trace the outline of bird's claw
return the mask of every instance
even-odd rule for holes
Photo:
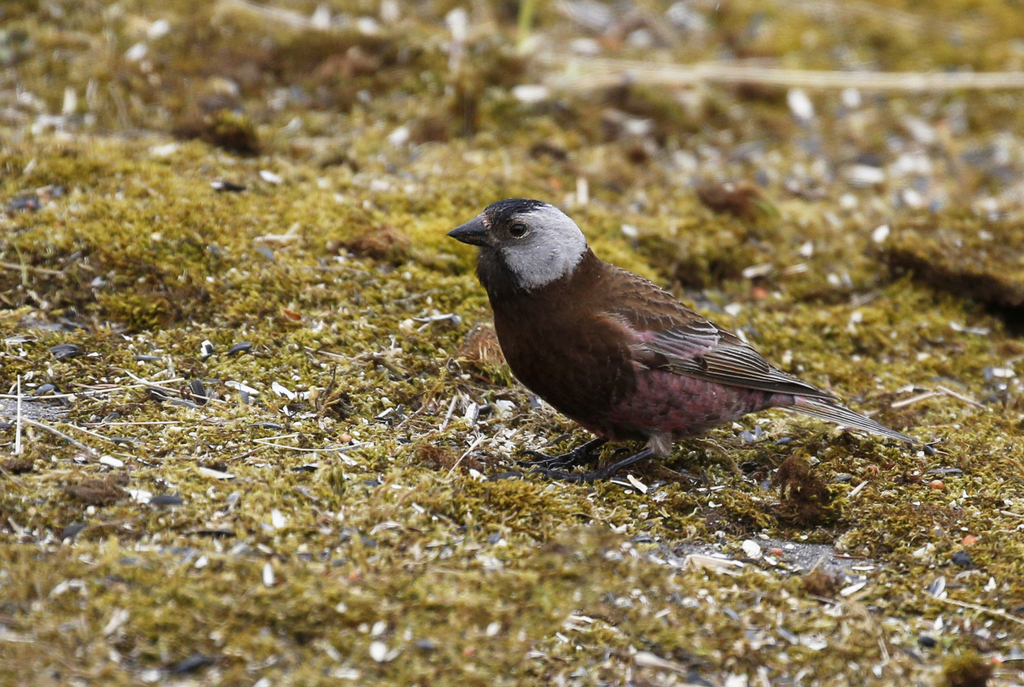
[[[550,479],[555,479],[578,484],[606,480],[622,469],[653,456],[653,451],[649,448],[644,448],[643,450],[624,459],[610,464],[598,469],[583,473],[573,473],[545,466],[539,466],[535,464],[532,473],[538,473]]]
[[[594,439],[563,454],[551,456],[535,450],[525,450],[521,453],[536,458],[531,461],[515,461],[520,465],[533,468],[537,471],[550,470],[556,472],[561,472],[558,468],[570,468],[594,462],[595,452],[607,442],[603,439]]]

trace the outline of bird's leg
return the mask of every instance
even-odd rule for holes
[[[533,467],[540,469],[563,468],[570,468],[594,462],[595,452],[606,443],[607,439],[596,438],[561,455],[549,456],[536,450],[524,450],[524,454],[534,457],[535,461],[517,461],[521,465]]]
[[[648,447],[624,459],[593,471],[585,473],[572,473],[547,467],[536,467],[533,472],[538,472],[550,478],[576,483],[587,483],[607,479],[614,475],[617,471],[641,461],[655,456],[654,450]]]

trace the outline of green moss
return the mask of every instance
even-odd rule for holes
[[[355,3],[331,5],[336,31],[300,30],[235,5],[134,0],[116,7],[5,5],[0,59],[19,84],[0,125],[0,376],[7,394],[19,375],[29,395],[47,383],[73,398],[25,401],[38,420],[95,450],[94,454],[36,425],[22,426],[23,456],[0,461],[0,683],[25,679],[131,685],[155,677],[213,683],[294,683],[530,685],[727,680],[729,676],[820,684],[914,684],[940,681],[950,647],[977,646],[987,656],[952,659],[946,679],[1020,644],[1024,541],[1019,530],[1023,408],[1016,375],[1024,348],[980,292],[946,289],[953,276],[984,274],[1010,294],[1018,282],[1019,222],[983,220],[958,207],[932,218],[890,209],[891,189],[856,189],[853,211],[836,203],[847,187],[824,182],[803,194],[770,177],[759,192],[775,211],[722,216],[701,205],[693,186],[719,149],[762,141],[784,174],[812,166],[800,142],[821,134],[837,166],[863,149],[883,156],[907,113],[938,119],[950,100],[904,95],[866,105],[863,136],[839,115],[835,96],[816,93],[820,132],[792,121],[781,92],[709,87],[703,95],[637,85],[616,93],[555,92],[547,103],[521,103],[508,87],[542,81],[547,66],[514,51],[508,11],[475,6],[460,70],[449,70],[448,2],[423,7],[370,36],[342,23],[377,11]],[[444,235],[493,200],[513,195],[559,202],[578,220],[598,255],[671,287],[789,371],[842,395],[852,407],[935,445],[935,454],[887,444],[777,412],[742,419],[742,428],[765,435],[749,443],[729,427],[681,444],[666,463],[638,466],[629,482],[569,486],[525,474],[520,452],[572,432],[558,450],[585,438],[571,422],[531,400],[474,327],[489,320],[487,300],[472,273],[473,253]],[[744,0],[707,15],[708,32],[660,47],[663,59],[685,63],[731,55],[778,57],[787,66],[835,68],[836,55],[883,68],[1009,68],[1020,13],[997,4],[837,6],[840,22]],[[820,597],[852,583],[803,584],[787,551],[725,570],[683,562],[691,547],[715,546],[743,558],[742,540],[835,543],[868,584],[824,607]],[[998,126],[1013,131],[1024,111],[1013,93],[972,97],[965,145],[982,145]],[[193,114],[230,139],[259,144],[260,156],[237,156],[218,137],[177,144],[164,134]],[[608,107],[653,121],[653,147],[608,132]],[[1004,185],[997,176],[962,165],[963,205]],[[554,43],[579,36],[555,11],[542,6],[537,30]],[[40,110],[59,113],[67,87],[77,92],[77,111],[56,132],[36,120]],[[762,162],[729,159],[709,177],[754,178]],[[170,670],[195,653],[215,661],[183,677]],[[0,449],[10,453],[16,436],[5,397]],[[48,349],[71,342],[85,354],[58,362]],[[493,407],[472,425],[463,417],[469,401]],[[869,233],[885,221],[894,229],[879,251]],[[698,154],[701,174],[690,174],[675,153]],[[129,63],[124,52],[144,40],[147,59]],[[172,27],[161,39],[145,35],[158,17]],[[310,17],[316,2],[274,5]],[[213,190],[218,178],[245,186],[238,194]],[[1019,681],[1007,661],[990,681]],[[955,568],[950,558],[963,548],[975,567]],[[40,209],[11,208],[11,199],[33,196]],[[945,599],[927,591],[939,576],[946,578]],[[950,25],[962,30],[962,48],[947,39]],[[918,644],[920,634],[938,635],[933,650]],[[394,144],[403,125],[416,144]],[[206,403],[189,384],[198,381],[210,392]],[[925,282],[920,264],[941,270]],[[275,383],[303,396],[278,396]],[[574,192],[586,179],[589,202]]]
[[[943,666],[942,677],[942,687],[984,687],[988,682],[992,674],[992,666],[974,651],[969,651],[960,655],[949,658]]]

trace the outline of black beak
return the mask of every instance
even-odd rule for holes
[[[488,231],[483,221],[483,216],[481,215],[468,222],[463,224],[448,232],[449,236],[461,242],[472,245],[481,246],[486,245],[488,237]]]

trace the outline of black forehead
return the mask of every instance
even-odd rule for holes
[[[499,224],[509,222],[517,215],[532,212],[548,204],[538,200],[514,198],[496,202],[492,204],[485,209],[485,213],[492,223]]]

